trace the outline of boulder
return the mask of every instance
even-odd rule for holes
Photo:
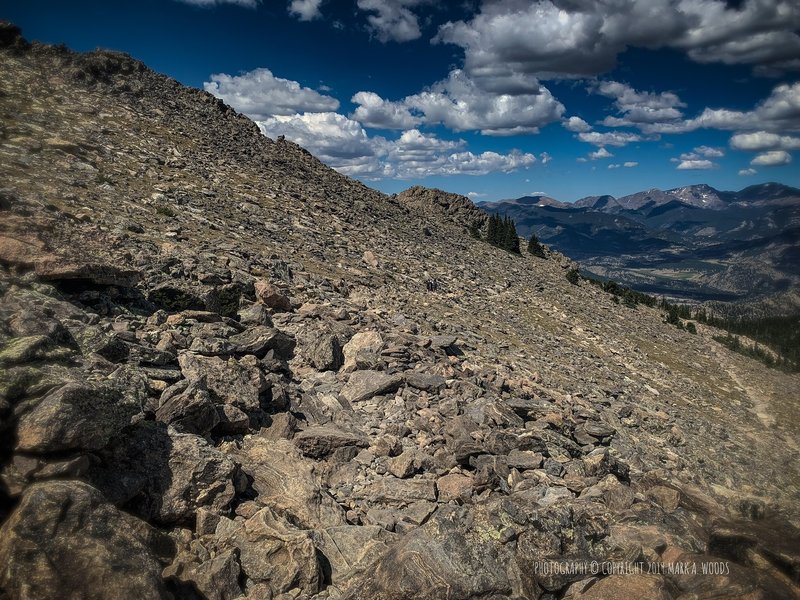
[[[325,558],[330,569],[330,583],[340,591],[346,587],[349,580],[362,569],[377,555],[383,553],[400,537],[375,524],[359,526],[346,525],[337,527],[332,527],[316,532],[314,536],[316,547]]]
[[[655,486],[648,489],[646,493],[646,496],[661,507],[665,512],[672,512],[676,510],[680,504],[680,492],[673,488],[665,486]]]
[[[17,449],[25,452],[46,453],[82,450],[97,450],[103,448],[113,436],[129,424],[132,417],[140,411],[139,404],[111,386],[86,383],[68,383],[48,394],[20,417],[17,428]]]
[[[323,581],[323,573],[317,554],[312,533],[296,527],[269,508],[262,508],[233,533],[227,543],[239,548],[239,558],[243,574],[256,585],[262,584],[268,588],[272,598],[293,590],[297,591],[306,598],[320,591]]]
[[[396,391],[402,383],[403,379],[401,375],[390,375],[386,373],[378,371],[357,371],[352,373],[348,381],[342,389],[340,395],[349,402],[353,403],[367,400],[377,395],[385,394]]]
[[[448,502],[452,500],[464,502],[470,499],[473,491],[473,481],[471,477],[456,473],[443,476],[436,481],[436,486],[438,493],[438,500],[441,502]]]
[[[377,259],[372,251],[367,250],[363,253],[362,257],[362,261],[367,265],[374,268],[378,267],[379,263],[378,259]]]
[[[256,303],[240,309],[237,314],[239,318],[239,322],[244,325],[249,326],[259,325],[263,326],[272,327],[273,325],[269,312],[264,305]]]
[[[404,374],[405,381],[408,385],[417,389],[432,392],[439,391],[446,383],[445,378],[439,375],[417,371],[406,371]]]
[[[521,471],[528,470],[537,469],[541,466],[543,459],[542,454],[533,451],[517,450],[513,450],[508,454],[507,461],[507,466],[510,468],[515,468]]]
[[[70,348],[56,346],[49,335],[33,335],[13,339],[0,349],[0,369],[37,361],[62,360],[68,357],[75,352]]]
[[[192,582],[207,600],[233,600],[243,596],[239,583],[241,569],[235,552],[228,550],[202,563],[193,569],[186,581]]]
[[[415,462],[417,461],[417,453],[412,450],[406,450],[398,456],[387,459],[387,467],[390,473],[396,477],[402,479],[410,477],[416,472]]]
[[[380,334],[376,331],[363,331],[355,334],[343,348],[344,364],[343,368],[347,371],[357,369],[361,363],[369,365],[373,363],[377,358],[383,346],[383,340]]]
[[[433,480],[423,479],[398,479],[392,478],[379,479],[368,483],[362,491],[356,494],[359,497],[376,502],[391,504],[410,503],[419,500],[436,501],[436,486]]]
[[[140,277],[140,272],[108,264],[89,262],[79,262],[58,258],[56,259],[38,261],[34,268],[39,278],[45,281],[80,283],[127,288],[134,286]]]
[[[198,508],[203,507],[218,513],[226,509],[234,496],[237,467],[229,457],[212,446],[204,439],[192,434],[181,433],[160,423],[143,422],[116,441],[101,454],[102,464],[94,469],[90,477],[114,504],[124,504],[144,518],[161,524],[184,523],[192,521]]]
[[[329,332],[322,332],[313,341],[309,353],[309,360],[315,368],[321,371],[333,370],[334,371],[338,370],[344,363],[344,357],[339,339],[336,334]]]
[[[153,551],[154,542],[164,543],[162,536],[146,524],[119,510],[105,500],[100,491],[85,483],[77,481],[52,481],[32,485],[26,490],[19,503],[0,531],[0,586],[11,599],[105,599],[111,596],[121,598],[160,599],[168,597],[161,578],[161,566]]]
[[[219,421],[217,425],[214,429],[215,433],[223,435],[234,435],[246,433],[250,430],[250,419],[248,415],[235,406],[228,404],[223,404],[216,407]]]
[[[156,419],[168,425],[172,425],[176,430],[201,435],[207,435],[221,420],[209,393],[201,381],[194,381],[182,380],[164,391],[161,396],[160,405],[155,412]]]
[[[293,443],[287,440],[271,440],[261,436],[250,436],[244,440],[241,449],[234,454],[236,460],[240,462],[242,470],[252,479],[252,487],[258,494],[257,502],[269,507],[300,527],[308,529],[315,529],[345,524],[345,515],[343,510],[327,492],[322,489],[311,463],[305,460],[298,449]]]
[[[463,528],[464,514],[439,510],[424,526],[410,532],[391,546],[351,578],[342,598],[348,600],[462,600],[477,598],[539,598],[541,591],[534,579],[529,565],[517,565],[514,556],[495,541],[496,532],[479,530],[471,533]]]
[[[345,431],[331,424],[319,426],[312,426],[294,435],[294,443],[305,456],[316,459],[324,458],[339,448],[350,446],[363,448],[369,445],[368,440],[362,435]]]
[[[268,384],[258,363],[253,357],[245,357],[239,360],[232,358],[225,360],[221,358],[203,356],[188,352],[182,352],[178,359],[183,375],[187,380],[197,383],[204,382],[213,399],[217,403],[233,405],[243,411],[255,411],[261,408],[260,394],[268,389]]]
[[[262,358],[270,351],[274,351],[277,356],[287,360],[292,357],[297,341],[291,336],[274,328],[263,326],[254,326],[237,335],[232,336],[228,339],[232,344],[232,353],[241,355],[250,354]]]
[[[269,282],[264,280],[255,281],[254,287],[255,295],[258,302],[276,311],[287,312],[292,308],[290,299],[284,294],[282,290]]]

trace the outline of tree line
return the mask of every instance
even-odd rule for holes
[[[800,315],[741,318],[713,315],[703,307],[674,303],[623,286],[612,280],[601,280],[583,275],[578,269],[570,269],[566,275],[567,280],[576,285],[582,280],[596,286],[613,295],[614,301],[634,309],[640,304],[651,307],[657,307],[664,311],[664,322],[693,334],[697,333],[696,322],[720,329],[727,333],[723,336],[713,336],[714,340],[721,343],[730,349],[765,363],[769,367],[776,368],[789,372],[800,372]],[[749,345],[742,342],[739,336],[746,336],[754,341],[754,345]]]
[[[508,215],[501,217],[496,214],[491,214],[486,226],[485,241],[492,245],[516,254],[521,254],[520,241],[514,221]],[[545,249],[535,234],[531,233],[527,246],[528,253],[541,258],[546,258],[546,254]],[[481,235],[481,228],[479,223],[474,223],[470,228],[470,234],[477,239],[484,239]]]

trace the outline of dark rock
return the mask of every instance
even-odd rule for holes
[[[352,403],[360,402],[371,398],[375,396],[385,394],[396,391],[402,383],[403,379],[401,375],[391,375],[377,371],[357,371],[352,373],[348,381],[342,389],[340,393],[343,398]]]
[[[176,430],[201,435],[206,435],[219,423],[220,418],[208,392],[200,382],[190,382],[184,380],[165,391],[161,397],[161,403],[155,413],[156,419],[168,425],[172,425]]]
[[[82,263],[59,260],[47,260],[38,262],[35,269],[39,278],[45,281],[79,283],[126,288],[133,287],[140,278],[140,273],[135,270],[122,268],[107,264],[89,262]]]
[[[17,448],[23,451],[37,453],[59,452],[79,450],[96,450],[104,447],[113,436],[129,424],[132,418],[140,409],[137,403],[110,386],[70,383],[48,394],[20,417],[17,428]]]
[[[255,411],[261,408],[260,395],[268,389],[268,384],[258,363],[253,357],[245,357],[239,360],[232,358],[227,360],[217,357],[208,357],[188,352],[182,352],[178,359],[182,371],[187,380],[203,385],[209,390],[215,402],[233,405],[243,411]]]
[[[276,329],[263,326],[255,326],[238,335],[232,336],[229,340],[232,345],[232,354],[249,354],[262,358],[270,351],[274,351],[279,358],[287,359],[291,358],[297,343],[294,338]]]
[[[305,456],[316,459],[320,459],[329,455],[336,449],[349,446],[366,448],[369,444],[367,440],[363,435],[347,432],[332,425],[310,427],[294,435],[294,443]]]
[[[431,392],[435,392],[441,388],[446,384],[446,380],[442,376],[416,371],[407,371],[403,374],[406,383],[414,388]]]
[[[92,471],[91,478],[113,503],[126,505],[146,519],[165,524],[193,521],[197,508],[204,507],[216,513],[224,510],[234,497],[237,468],[230,458],[196,435],[181,433],[160,424],[142,423],[117,440],[100,455],[103,463]]]
[[[152,549],[154,542],[162,536],[144,523],[110,505],[98,490],[80,481],[53,481],[33,485],[27,489],[16,509],[0,530],[0,586],[10,598],[62,599],[69,598],[103,599],[109,596],[157,600],[168,596],[161,578],[161,567]]]
[[[525,470],[536,469],[541,466],[543,458],[541,454],[530,451],[513,450],[508,454],[507,461],[508,468],[516,468],[520,470]]]
[[[310,360],[314,367],[321,371],[332,370],[338,370],[344,363],[344,357],[339,339],[337,335],[329,332],[322,332],[313,343],[310,353]]]

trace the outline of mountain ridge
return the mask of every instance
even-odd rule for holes
[[[652,189],[618,198],[607,196],[588,197],[573,204],[542,206],[513,200],[481,204],[486,210],[512,216],[522,236],[534,234],[560,251],[581,263],[594,274],[614,279],[642,291],[670,295],[689,301],[719,299],[755,302],[779,296],[787,311],[800,307],[800,297],[790,291],[800,285],[800,271],[792,260],[800,238],[800,190],[773,182],[746,187],[736,192],[721,192],[705,184],[675,188],[665,191]]]
[[[690,206],[711,206],[721,208],[732,202],[745,202],[749,199],[756,199],[760,201],[771,199],[782,199],[787,196],[794,197],[800,196],[800,189],[777,182],[766,182],[749,186],[737,191],[720,191],[707,184],[695,184],[662,190],[654,188],[617,197],[610,195],[587,196],[572,202],[561,201],[545,195],[527,196],[511,199],[479,201],[478,206],[486,205],[491,207],[504,203],[512,203],[531,198],[547,198],[546,204],[562,207],[598,208],[597,203],[602,202],[629,209],[640,208],[643,203],[639,198],[654,194],[661,200],[656,202],[656,206],[675,200]],[[716,196],[710,202],[702,203],[702,194]]]

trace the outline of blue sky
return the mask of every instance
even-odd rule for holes
[[[102,46],[124,51],[188,85],[207,89],[258,122],[267,136],[287,135],[335,168],[385,192],[397,192],[416,183],[469,195],[476,200],[493,200],[542,192],[564,201],[608,193],[618,196],[653,187],[666,188],[704,182],[721,189],[735,189],[770,180],[800,187],[800,35],[800,3],[790,0],[493,0],[447,3],[422,0],[127,0],[106,1],[0,0],[0,17],[20,24],[26,37],[83,51]]]

